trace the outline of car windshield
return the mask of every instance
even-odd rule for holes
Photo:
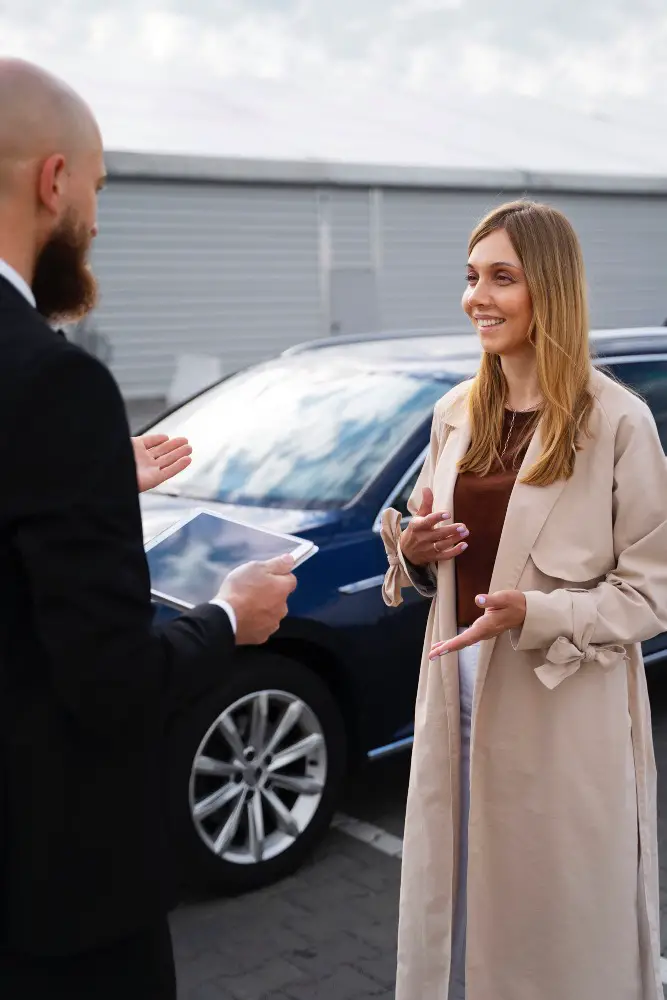
[[[451,387],[453,381],[433,375],[366,369],[331,359],[303,357],[281,359],[229,378],[156,423],[151,432],[188,437],[193,448],[193,464],[162,490],[197,499],[239,504],[300,508],[322,508],[344,506],[377,474],[399,446],[429,415],[436,401]]]

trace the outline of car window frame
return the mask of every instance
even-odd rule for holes
[[[595,366],[605,367],[607,365],[616,364],[658,361],[667,362],[667,351],[659,353],[635,354],[605,355],[592,357],[592,361]]]
[[[416,472],[418,477],[420,471],[428,455],[430,446],[427,444],[411,463],[389,495],[385,502],[378,513],[373,524],[373,531],[380,534],[382,521],[382,516],[385,510],[393,506],[393,501],[398,497],[412,477]],[[402,524],[406,525],[412,520],[412,516],[403,517]]]

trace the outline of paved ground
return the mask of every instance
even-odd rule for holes
[[[393,994],[398,862],[340,834],[332,834],[311,864],[294,877],[273,888],[248,897],[224,902],[205,902],[180,909],[173,917],[179,978],[179,999],[188,1000],[355,1000],[368,997],[392,998]]]
[[[393,998],[393,989],[399,873],[399,862],[340,833],[332,832],[310,864],[295,876],[271,889],[238,899],[198,901],[180,909],[173,917],[179,977],[179,1000],[361,1000],[372,997]],[[374,765],[352,788],[344,805],[345,812],[401,836],[409,763],[404,757]],[[664,680],[656,676],[651,684],[656,749],[660,768],[660,831],[662,851],[663,951],[667,955],[667,672]]]

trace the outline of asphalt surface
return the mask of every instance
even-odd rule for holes
[[[179,979],[179,1000],[362,1000],[370,997],[393,998],[400,861],[333,830],[312,860],[293,877],[268,889],[241,898],[196,900],[179,909],[172,917]],[[343,807],[344,812],[401,837],[410,759],[403,755],[371,766],[350,789]],[[650,682],[659,782],[663,954],[667,955],[667,669],[664,674],[654,674]]]

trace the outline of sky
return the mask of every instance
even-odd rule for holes
[[[350,109],[365,107],[367,116],[393,123],[396,107],[402,106],[404,121],[424,114],[424,132],[428,109],[448,107],[449,121],[474,116],[477,133],[489,122],[489,142],[503,143],[502,122],[524,118],[527,138],[536,103],[555,111],[556,122],[564,112],[638,129],[650,145],[652,134],[663,129],[667,95],[667,1],[659,0],[475,0],[169,0],[64,0],[0,0],[0,52],[32,60],[68,79],[94,105],[110,147],[233,154],[233,143],[214,137],[222,114],[226,127],[238,125],[238,155],[258,155],[263,125],[272,130],[265,109],[272,107],[274,133],[292,129],[291,142],[265,141],[268,154],[330,155],[337,148],[314,135],[309,145],[301,135],[319,110],[334,132]],[[391,160],[391,150],[378,137],[376,157],[372,142],[362,142],[363,159]],[[357,141],[353,134],[339,153],[347,157]],[[252,139],[253,117],[258,138]]]

